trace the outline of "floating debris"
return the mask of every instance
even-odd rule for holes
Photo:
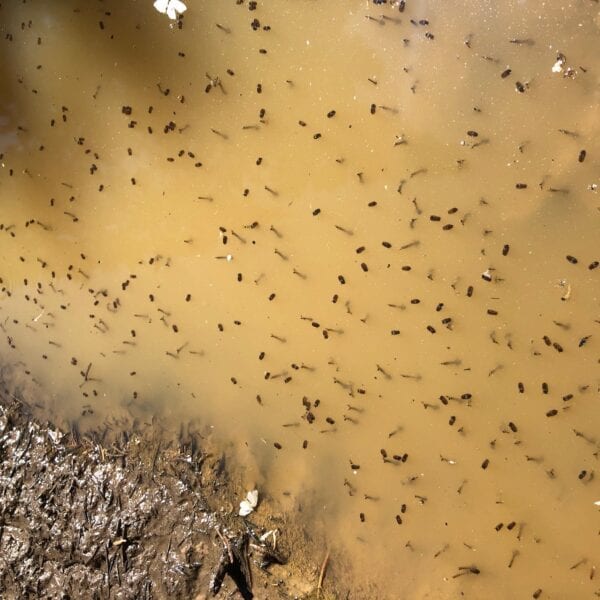
[[[175,20],[187,10],[186,5],[180,0],[156,0],[153,5],[155,9],[159,12],[168,16],[171,20]]]
[[[258,502],[258,490],[253,490],[247,492],[245,499],[240,502],[239,515],[245,517],[252,513],[257,506]]]

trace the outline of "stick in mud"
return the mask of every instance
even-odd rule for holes
[[[320,597],[321,591],[322,591],[323,583],[327,568],[329,562],[330,552],[331,551],[327,550],[325,557],[321,566],[319,576],[317,588],[318,597]]]

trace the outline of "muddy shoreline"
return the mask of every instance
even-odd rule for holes
[[[223,453],[217,451],[212,442],[185,426],[175,437],[156,424],[133,424],[125,430],[79,432],[75,426],[66,432],[36,415],[36,410],[5,388],[0,395],[0,588],[3,598],[88,598],[92,599],[209,598],[326,598],[339,597],[331,588],[332,577],[323,578],[323,556],[311,556],[316,544],[292,517],[277,511],[268,498],[262,498],[256,511],[245,518],[238,516],[239,500],[245,496]]]

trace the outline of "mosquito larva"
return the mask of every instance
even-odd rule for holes
[[[578,345],[579,348],[583,347],[592,336],[590,335],[588,335],[583,337],[579,340]]]
[[[458,567],[459,571],[460,572],[454,575],[453,574],[453,578],[456,578],[464,575],[471,574],[479,575],[481,573],[480,569],[475,566],[470,566],[468,567]]]
[[[213,128],[211,128],[210,131],[223,139],[228,140],[228,138],[227,134]]]
[[[583,558],[571,566],[570,569],[571,570],[577,569],[580,566],[587,563],[587,559],[585,558]]]

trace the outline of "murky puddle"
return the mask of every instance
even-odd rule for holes
[[[236,440],[249,482],[290,508],[305,511],[307,525],[326,528],[333,547],[350,553],[356,598],[371,596],[361,582],[378,581],[378,597],[592,597],[600,592],[594,553],[598,541],[599,322],[599,59],[600,19],[596,2],[555,3],[331,2],[191,2],[179,26],[154,10],[151,2],[69,2],[4,4],[0,10],[3,84],[0,93],[0,249],[2,360],[15,370],[15,391],[33,382],[53,413],[86,429],[112,419],[161,417],[167,425],[197,418],[227,443]]]

